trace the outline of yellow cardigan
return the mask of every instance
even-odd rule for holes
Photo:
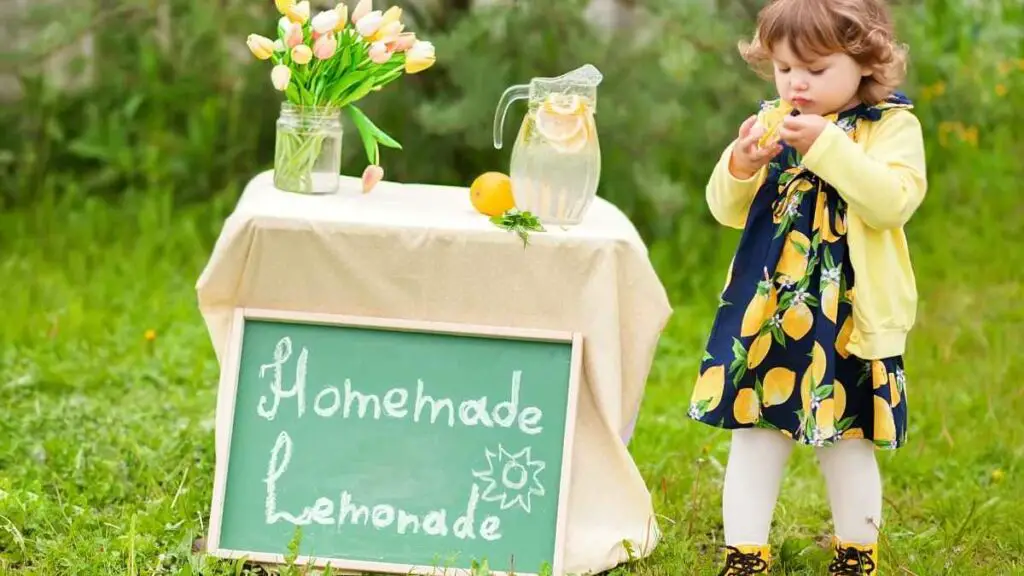
[[[803,166],[833,186],[848,205],[847,222],[848,249],[855,276],[853,307],[854,326],[847,349],[862,359],[878,359],[904,354],[907,335],[915,322],[918,294],[909,251],[903,227],[923,201],[927,187],[925,153],[921,125],[916,116],[907,109],[890,109],[877,122],[862,122],[857,129],[857,143],[835,124],[830,122],[802,159]],[[767,173],[767,166],[748,179],[738,180],[727,168],[735,141],[725,150],[715,167],[706,188],[706,200],[715,219],[725,226],[743,229],[750,206]]]

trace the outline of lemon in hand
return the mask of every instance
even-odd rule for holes
[[[778,136],[778,132],[784,119],[792,113],[793,109],[792,105],[785,101],[781,101],[778,107],[765,111],[758,120],[766,130],[758,141],[758,147],[763,148],[777,140]]]
[[[470,188],[470,199],[473,206],[478,212],[491,216],[498,216],[515,207],[510,177],[500,172],[486,172],[475,179]]]

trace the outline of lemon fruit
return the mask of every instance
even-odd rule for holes
[[[704,373],[699,376],[691,397],[691,403],[696,404],[702,401],[708,401],[707,412],[711,411],[718,407],[723,395],[725,379],[725,367],[721,365],[709,367]]]
[[[807,303],[800,301],[787,309],[783,315],[782,324],[783,331],[795,341],[799,341],[809,332],[812,327],[813,321],[813,315]]]
[[[853,328],[853,321],[852,316],[848,316],[844,322],[838,334],[835,348],[838,353],[844,359],[849,357],[850,353],[847,347],[849,343]]]
[[[748,352],[747,362],[748,368],[753,369],[760,365],[768,354],[772,343],[772,332],[764,332],[757,337],[752,343]]]
[[[760,403],[755,391],[749,388],[743,388],[738,391],[733,408],[733,416],[740,425],[752,424],[758,421],[760,416]]]
[[[762,402],[765,407],[775,406],[784,404],[792,395],[795,388],[796,378],[795,372],[789,369],[782,367],[776,367],[769,370],[765,376],[763,384],[763,397]]]
[[[871,360],[872,375],[873,389],[877,390],[888,383],[888,375],[884,363],[878,360]]]
[[[764,127],[765,131],[758,141],[758,145],[761,149],[777,140],[778,136],[778,130],[786,116],[790,114],[793,109],[792,105],[785,101],[781,101],[779,106],[764,112],[758,122]]]
[[[877,395],[873,395],[874,409],[874,439],[876,442],[889,443],[896,441],[896,429],[893,412],[889,403],[883,398]]]
[[[830,438],[836,434],[835,421],[836,423],[835,412],[835,401],[832,397],[821,401],[815,416],[816,427],[821,438]]]
[[[516,206],[512,192],[511,178],[507,175],[499,172],[487,172],[478,176],[470,186],[470,198],[472,205],[478,212],[490,216],[499,216]]]
[[[536,112],[534,123],[537,130],[543,137],[556,151],[564,153],[573,153],[582,150],[591,139],[589,108],[581,97],[577,95],[569,95],[549,94],[538,108]]]
[[[758,334],[765,319],[773,315],[777,307],[777,293],[773,283],[768,280],[763,280],[758,283],[755,295],[746,308],[742,321],[741,336],[745,337]]]

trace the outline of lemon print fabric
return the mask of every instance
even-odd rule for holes
[[[866,439],[883,449],[896,449],[906,442],[908,409],[907,378],[902,357],[861,359],[849,349],[855,330],[855,274],[847,252],[846,204],[834,188],[801,165],[801,156],[784,142],[782,152],[770,163],[767,177],[754,199],[720,298],[720,303],[692,390],[688,410],[689,418],[724,429],[758,427],[774,429],[801,444],[821,447],[846,439]],[[856,140],[860,123],[876,121],[889,109],[913,106],[900,94],[878,105],[856,107],[829,118]],[[762,103],[761,116],[774,125],[793,110],[778,101]]]

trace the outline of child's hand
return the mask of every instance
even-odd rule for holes
[[[805,155],[828,124],[828,120],[819,115],[802,114],[798,116],[791,116],[785,118],[780,129],[780,138],[799,152],[801,155]]]
[[[738,179],[745,180],[751,177],[781,151],[781,147],[777,142],[763,148],[758,148],[758,140],[764,132],[764,128],[756,123],[757,115],[751,115],[740,127],[737,140],[733,149],[729,165],[729,169],[732,175]]]

